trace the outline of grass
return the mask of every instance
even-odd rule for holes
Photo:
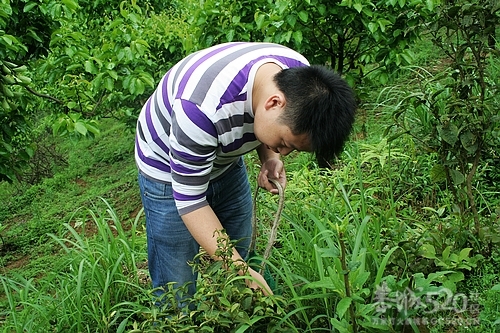
[[[135,217],[141,206],[136,179],[136,172],[133,160],[133,134],[126,131],[123,125],[111,123],[101,136],[94,140],[84,140],[77,143],[72,143],[61,139],[47,144],[58,145],[68,162],[67,168],[57,171],[54,177],[45,179],[39,184],[29,186],[22,184],[0,184],[0,201],[4,203],[0,209],[0,215],[6,228],[2,234],[4,242],[2,250],[5,251],[2,264],[9,271],[19,265],[27,277],[36,277],[40,269],[45,270],[46,264],[50,264],[54,260],[45,258],[55,250],[53,244],[47,235],[48,233],[61,234],[65,231],[64,224],[70,222],[77,225],[89,218],[88,212],[81,207],[98,209],[104,207],[99,197],[105,198],[114,208],[121,219],[125,221]]]
[[[7,298],[6,311],[8,320],[4,325],[5,332],[43,332],[50,328],[57,331],[82,332],[109,331],[122,331],[131,317],[140,312],[151,297],[145,284],[141,282],[137,263],[143,261],[145,257],[143,237],[137,237],[140,214],[129,227],[130,231],[126,233],[114,210],[103,200],[108,209],[101,216],[89,211],[92,218],[88,223],[93,223],[92,229],[96,231],[95,237],[85,237],[68,224],[63,225],[67,230],[67,235],[63,238],[52,234],[48,235],[66,252],[58,261],[59,265],[51,269],[38,279],[27,279],[18,273],[1,277],[4,294]]]

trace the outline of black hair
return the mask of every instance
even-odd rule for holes
[[[279,120],[284,124],[288,126],[294,135],[307,134],[312,145],[312,149],[319,164],[325,166],[332,161],[340,154],[353,126],[357,106],[354,93],[346,81],[336,73],[324,66],[314,65],[313,66],[297,67],[285,69],[277,73],[273,78],[279,90],[283,92],[286,102],[285,109]]]

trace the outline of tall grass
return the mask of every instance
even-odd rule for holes
[[[456,290],[465,276],[456,268],[472,262],[466,255],[462,262],[455,263],[444,258],[423,258],[420,247],[430,242],[428,226],[446,221],[441,215],[443,210],[428,208],[418,212],[404,205],[411,193],[400,190],[414,159],[383,140],[373,143],[351,143],[343,159],[334,170],[320,170],[307,163],[298,163],[288,170],[289,180],[278,240],[270,258],[266,264],[275,278],[278,291],[274,297],[265,297],[246,288],[242,277],[234,272],[220,269],[220,263],[207,263],[197,266],[201,277],[199,288],[192,301],[196,306],[195,310],[156,307],[149,286],[141,280],[142,272],[136,266],[145,259],[145,235],[140,224],[141,214],[129,225],[122,224],[110,204],[103,199],[104,209],[79,209],[65,226],[65,236],[50,236],[66,253],[54,270],[37,279],[27,279],[18,274],[0,278],[3,290],[0,301],[3,307],[0,316],[2,332],[42,332],[55,331],[78,332],[151,332],[155,331],[176,332],[383,332],[400,331],[405,326],[382,320],[385,314],[406,321],[411,331],[418,332],[422,329],[412,320],[419,312],[382,312],[375,296],[385,282],[395,292],[409,288],[417,289],[421,298],[445,285]],[[259,195],[260,244],[265,244],[266,232],[277,208],[276,197],[262,191]],[[446,265],[446,272],[429,266],[433,260]],[[432,212],[435,220],[426,221],[418,214]],[[168,293],[167,299],[175,300],[175,293]],[[420,269],[425,263],[428,267],[426,273]]]
[[[373,196],[377,191],[376,185],[365,188],[366,183],[374,180],[364,179],[361,162],[364,158],[356,148],[353,152],[354,156],[347,156],[345,165],[333,171],[321,171],[306,167],[291,173],[287,194],[290,199],[283,214],[285,221],[282,228],[280,240],[283,246],[275,251],[275,271],[282,283],[286,285],[285,296],[295,309],[288,314],[297,322],[302,323],[301,332],[323,331],[328,332],[333,330],[350,331],[353,318],[359,321],[357,330],[369,327],[375,327],[381,330],[388,329],[377,324],[373,319],[380,315],[374,312],[375,306],[371,299],[376,288],[387,273],[385,269],[390,257],[398,247],[386,249],[382,247],[380,218],[373,214],[371,203]],[[393,205],[389,202],[389,211]]]
[[[67,253],[59,271],[50,272],[36,283],[33,279],[26,280],[19,276],[1,277],[3,289],[7,301],[2,328],[4,332],[47,332],[52,331],[63,332],[123,332],[129,323],[140,313],[148,312],[151,298],[148,286],[141,282],[137,263],[145,258],[145,242],[138,229],[141,213],[125,231],[110,205],[103,199],[107,209],[101,215],[89,210],[90,219],[82,230],[95,230],[95,237],[86,237],[69,223],[65,225],[67,232],[66,238],[50,235]]]
[[[419,324],[422,314],[418,309],[402,309],[387,312],[380,307],[377,298],[383,285],[388,285],[392,296],[415,290],[422,299],[444,290],[456,292],[457,283],[465,278],[459,268],[474,264],[474,259],[463,256],[459,266],[448,260],[446,265],[438,258],[440,265],[446,269],[441,272],[439,267],[421,271],[422,265],[429,264],[421,250],[427,239],[427,229],[414,221],[421,221],[419,214],[404,205],[405,201],[412,193],[396,193],[402,185],[394,182],[409,176],[400,172],[412,163],[413,158],[381,139],[377,144],[353,144],[341,165],[335,170],[325,171],[305,166],[289,173],[290,179],[279,242],[281,246],[275,250],[271,266],[283,288],[283,296],[288,302],[286,319],[293,321],[300,332],[386,332],[403,330],[406,325],[410,331],[420,332],[422,328]],[[438,319],[447,313],[436,313]]]

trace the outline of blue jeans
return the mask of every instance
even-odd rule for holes
[[[153,288],[159,288],[166,287],[167,283],[174,282],[173,287],[179,287],[190,281],[187,297],[195,294],[197,274],[188,264],[199,251],[199,246],[186,227],[177,210],[172,194],[172,185],[152,180],[139,173],[139,184],[146,220],[149,271],[152,280]],[[242,258],[246,258],[251,240],[252,230],[252,202],[251,191],[245,166],[242,157],[229,172],[209,184],[207,199],[229,237],[233,241],[237,241],[236,247]],[[162,290],[156,290],[155,295],[161,296]]]

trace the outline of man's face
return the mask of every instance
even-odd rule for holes
[[[307,134],[294,135],[289,127],[276,119],[258,125],[258,130],[254,131],[257,139],[273,151],[282,155],[287,155],[294,150],[303,151],[312,151],[310,141]]]
[[[295,150],[312,152],[312,146],[309,138],[307,134],[303,134],[295,135],[282,119],[282,116],[285,114],[286,100],[283,94],[275,88],[272,93],[265,98],[263,102],[254,104],[254,134],[259,141],[273,151],[282,155],[286,155]]]

